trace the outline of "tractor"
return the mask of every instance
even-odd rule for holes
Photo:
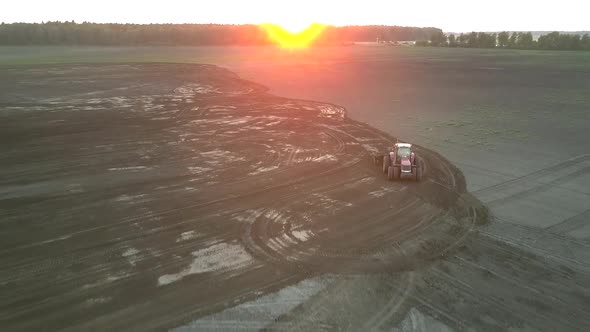
[[[390,150],[388,154],[374,157],[375,163],[381,164],[382,160],[382,169],[384,174],[387,174],[388,180],[393,181],[405,178],[413,179],[420,182],[422,178],[422,170],[419,164],[417,156],[412,150],[412,145],[407,143],[396,143]]]

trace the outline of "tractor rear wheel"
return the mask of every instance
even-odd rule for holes
[[[416,175],[416,181],[421,181],[422,179],[422,171],[421,167],[416,167],[416,171],[415,169]]]
[[[394,166],[393,169],[393,176],[395,180],[400,179],[400,167],[398,166]]]
[[[384,156],[383,159],[383,165],[382,169],[384,174],[387,174],[388,172],[388,168],[390,167],[389,158],[388,156]]]

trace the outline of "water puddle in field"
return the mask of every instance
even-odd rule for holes
[[[254,172],[250,172],[249,175],[257,175],[259,174],[269,172],[277,169],[280,167],[277,165],[274,166],[264,167],[256,169]]]
[[[193,259],[192,263],[187,267],[178,273],[162,275],[158,279],[158,286],[164,286],[181,280],[188,276],[195,274],[233,270],[239,269],[245,267],[253,262],[253,259],[248,252],[246,252],[242,246],[235,244],[219,243],[203,249],[192,252]]]
[[[286,287],[274,293],[268,294],[260,297],[255,300],[243,303],[215,314],[201,318],[186,325],[170,330],[174,332],[205,330],[242,331],[257,331],[261,330],[277,321],[279,317],[290,312],[300,305],[306,302],[314,296],[324,290],[335,281],[335,277],[329,276],[321,276],[307,279],[306,279],[294,285]]]
[[[201,234],[198,233],[194,231],[188,231],[180,234],[180,236],[176,239],[176,243],[187,241],[198,238]]]

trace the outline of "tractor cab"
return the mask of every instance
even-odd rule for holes
[[[401,165],[403,160],[408,160],[413,166],[415,163],[415,155],[412,151],[412,145],[407,143],[396,143],[390,150],[390,159],[393,164],[397,164]]]

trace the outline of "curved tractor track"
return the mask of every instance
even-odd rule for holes
[[[217,67],[190,65],[106,65],[102,66],[60,66],[4,71],[16,84],[8,89],[0,107],[3,123],[10,123],[3,132],[2,170],[0,255],[2,259],[0,317],[9,330],[98,328],[120,330],[171,327],[306,278],[325,273],[364,273],[411,270],[460,246],[476,224],[487,221],[487,211],[466,192],[463,175],[441,155],[419,146],[417,152],[424,170],[423,182],[388,182],[370,157],[391,145],[395,138],[347,118],[343,108],[330,104],[282,98],[267,94],[264,88]],[[34,82],[35,89],[25,100],[18,89],[29,89]],[[373,327],[383,319],[374,317]]]

